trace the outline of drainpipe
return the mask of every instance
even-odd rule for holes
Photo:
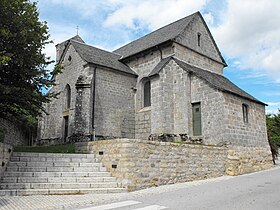
[[[93,88],[92,93],[93,100],[92,109],[92,128],[91,141],[95,141],[96,140],[95,137],[96,136],[95,133],[95,118],[94,120],[95,116],[95,100],[96,84],[96,67],[94,67],[93,85],[92,90]]]

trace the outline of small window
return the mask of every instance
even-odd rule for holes
[[[151,105],[151,85],[150,81],[146,81],[144,84],[144,95],[143,93],[144,99],[144,107],[152,106]]]
[[[242,104],[243,119],[244,123],[248,123],[248,108],[249,108],[247,104]]]
[[[201,34],[199,33],[197,33],[197,44],[200,48],[201,44]]]

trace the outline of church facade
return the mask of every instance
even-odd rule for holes
[[[198,12],[161,28],[122,47],[112,52],[106,51],[87,45],[78,35],[57,45],[57,62],[63,66],[62,73],[55,77],[57,85],[52,88],[51,92],[60,93],[58,97],[45,106],[48,113],[39,119],[38,144],[58,144],[75,141],[87,141],[97,139],[110,139],[119,138],[160,140],[165,141],[174,141],[178,140],[198,142],[207,145],[228,145],[249,147],[256,146],[268,148],[265,117],[265,104],[247,93],[235,85],[223,75],[223,70],[227,65],[220,52],[201,14]]]

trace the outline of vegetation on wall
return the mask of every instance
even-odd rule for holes
[[[36,117],[45,111],[42,103],[48,102],[56,95],[50,94],[44,95],[42,92],[43,89],[51,87],[55,83],[52,79],[52,73],[45,68],[52,62],[42,51],[45,45],[52,42],[49,39],[48,28],[46,22],[39,21],[39,15],[36,3],[28,0],[1,0],[0,3],[0,86],[0,117],[9,120],[16,119],[29,127],[33,127],[36,122]],[[58,72],[57,68],[52,72]]]
[[[280,109],[279,109],[277,114],[268,114],[266,117],[267,128],[268,138],[272,153],[273,159],[274,160],[280,154],[278,154],[280,146]]]

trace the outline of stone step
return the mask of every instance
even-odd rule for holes
[[[60,157],[75,158],[96,158],[96,155],[94,154],[73,154],[57,153],[35,153],[19,152],[13,152],[13,157],[55,157],[62,158]]]
[[[42,157],[44,156],[38,157],[29,157],[25,156],[21,157],[16,157],[12,156],[10,159],[11,162],[22,162],[20,161],[27,162],[68,162],[85,163],[91,163],[98,162],[98,159],[96,158],[87,158],[69,157]]]
[[[111,193],[124,192],[127,190],[119,187],[120,185],[117,183],[116,178],[111,176],[111,173],[107,172],[105,167],[99,162],[95,155],[91,154],[60,154],[50,153],[46,154],[42,153],[14,153],[1,179],[0,188],[0,196],[7,195],[35,195],[74,194],[97,193]]]
[[[25,167],[48,167],[46,166],[53,167],[89,167],[100,167],[103,165],[100,163],[95,162],[91,163],[85,162],[78,163],[80,162],[26,162],[23,161],[19,162],[9,162],[8,166],[14,167],[12,166]]]
[[[40,195],[75,195],[92,193],[93,194],[115,193],[117,193],[127,192],[127,190],[123,188],[87,188],[85,189],[30,189],[4,190],[0,190],[0,196],[21,196]]]
[[[1,183],[88,183],[107,182],[112,182],[116,181],[116,178],[114,177],[4,177],[1,179]]]
[[[0,183],[0,189],[75,189],[94,188],[114,188],[118,187],[118,184],[115,182],[105,182],[103,183]]]
[[[108,172],[13,172],[7,171],[4,173],[4,177],[78,177],[109,177],[112,175]]]
[[[66,167],[63,166],[59,167],[52,167],[54,166],[46,167],[28,167],[12,166],[8,166],[6,170],[6,171],[11,172],[98,172],[98,171],[102,172],[106,172],[106,168],[104,167]]]

